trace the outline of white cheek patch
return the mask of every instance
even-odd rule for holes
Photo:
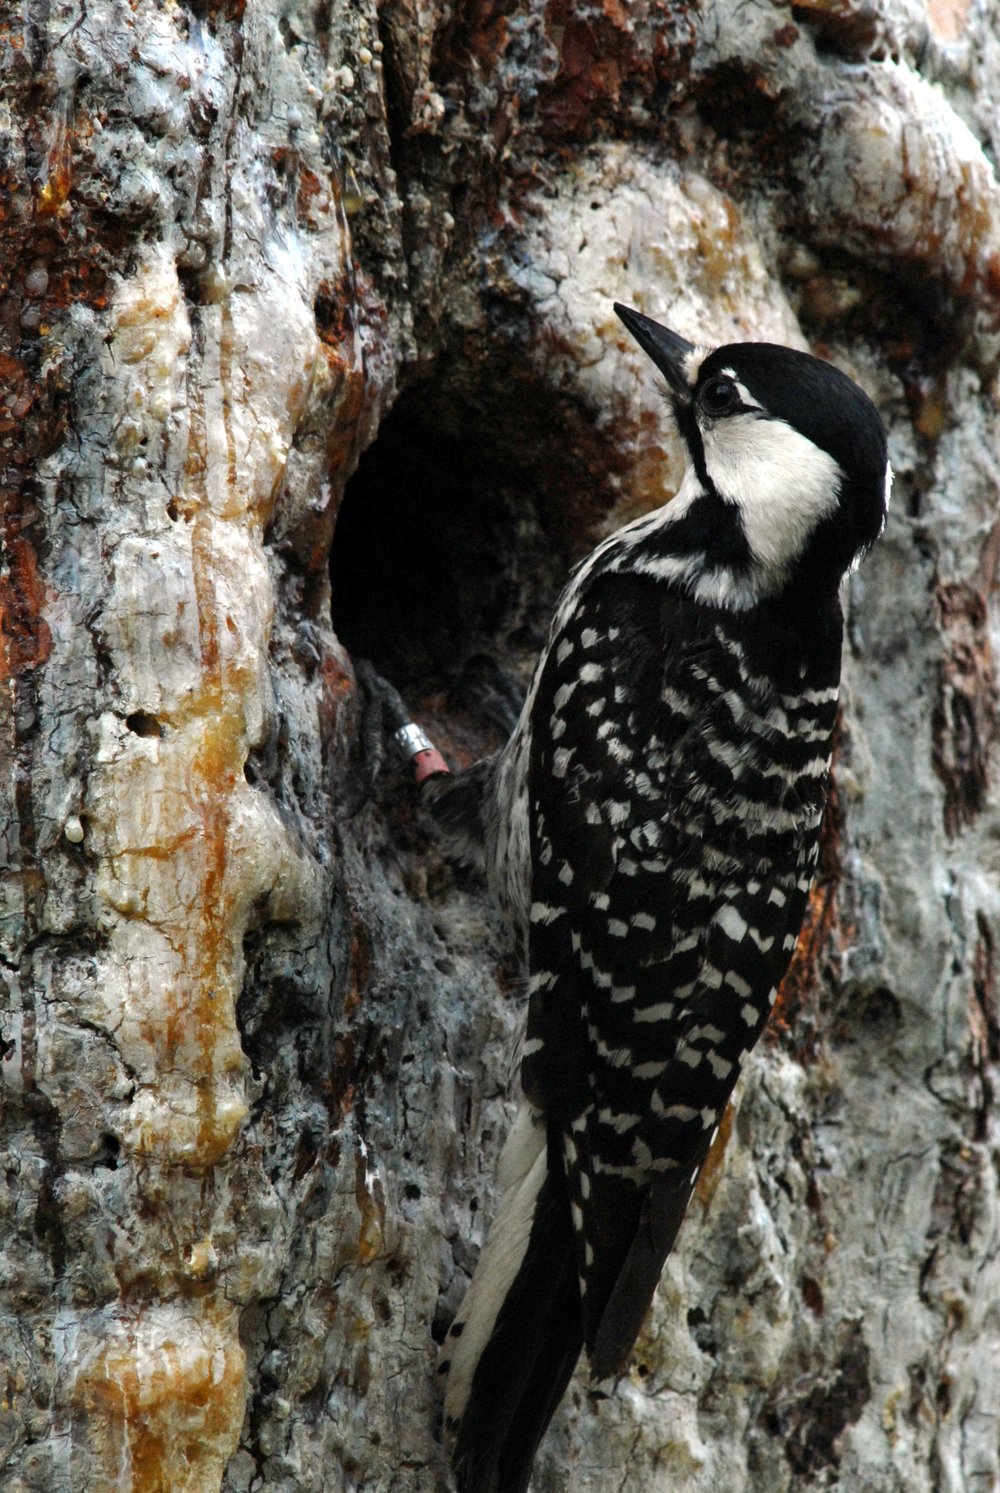
[[[782,573],[801,554],[817,525],[837,509],[843,473],[834,458],[782,421],[746,413],[719,420],[701,429],[707,471],[721,499],[739,508],[744,531],[755,561],[767,571]]]

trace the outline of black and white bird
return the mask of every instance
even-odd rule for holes
[[[745,1056],[760,1036],[797,939],[817,859],[838,696],[842,642],[841,581],[884,528],[891,477],[884,427],[871,400],[839,369],[804,353],[764,342],[700,348],[634,310],[616,305],[617,314],[666,379],[686,458],[684,481],[670,502],[617,531],[576,568],[560,600],[516,730],[502,753],[454,778],[431,776],[423,792],[461,849],[479,841],[492,887],[524,944],[530,990],[521,1074],[523,1101],[500,1163],[502,1202],[443,1351],[446,1425],[454,1435],[453,1464],[460,1493],[524,1493],[541,1437],[584,1348],[597,1381],[622,1373]]]

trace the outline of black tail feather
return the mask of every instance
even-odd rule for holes
[[[647,1189],[628,1252],[606,1299],[600,1302],[601,1311],[588,1326],[587,1347],[594,1378],[599,1381],[617,1377],[624,1371],[629,1355],[649,1309],[667,1257],[673,1246],[692,1192],[692,1180],[680,1187],[672,1187],[662,1179],[656,1179]]]
[[[549,1344],[539,1356],[530,1381],[526,1387],[508,1433],[503,1455],[498,1466],[497,1493],[524,1493],[528,1486],[536,1452],[539,1444],[572,1376],[580,1354],[579,1334],[574,1334],[567,1343],[557,1339]],[[578,1288],[572,1283],[577,1306],[579,1302]]]
[[[459,1493],[526,1493],[536,1449],[572,1374],[582,1346],[583,1332],[575,1249],[568,1204],[560,1183],[549,1176],[539,1192],[528,1247],[520,1268],[498,1314],[496,1326],[478,1362],[452,1456]]]

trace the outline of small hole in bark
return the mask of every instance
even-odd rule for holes
[[[858,1003],[858,1016],[860,1020],[877,1027],[890,1027],[901,1021],[902,1009],[898,997],[889,988],[881,986],[861,994]]]
[[[801,1288],[804,1301],[811,1312],[817,1316],[823,1316],[825,1310],[823,1294],[819,1283],[814,1279],[807,1276],[802,1279]]]
[[[106,1133],[101,1136],[100,1143],[100,1151],[94,1162],[94,1166],[116,1171],[119,1164],[120,1142],[114,1134]]]
[[[300,1180],[314,1165],[319,1153],[318,1145],[315,1137],[309,1127],[304,1127],[300,1135],[293,1172],[293,1176],[296,1181]]]
[[[148,737],[162,737],[163,733],[161,725],[155,716],[147,712],[137,711],[126,717],[126,725],[129,731],[139,736]]]

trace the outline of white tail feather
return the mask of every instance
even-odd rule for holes
[[[542,1113],[527,1104],[522,1104],[504,1147],[497,1170],[497,1182],[504,1191],[500,1206],[480,1255],[475,1273],[443,1346],[442,1359],[450,1364],[445,1403],[446,1422],[452,1427],[462,1419],[479,1359],[491,1336],[498,1314],[524,1259],[531,1232],[536,1201],[547,1174],[546,1129]]]

